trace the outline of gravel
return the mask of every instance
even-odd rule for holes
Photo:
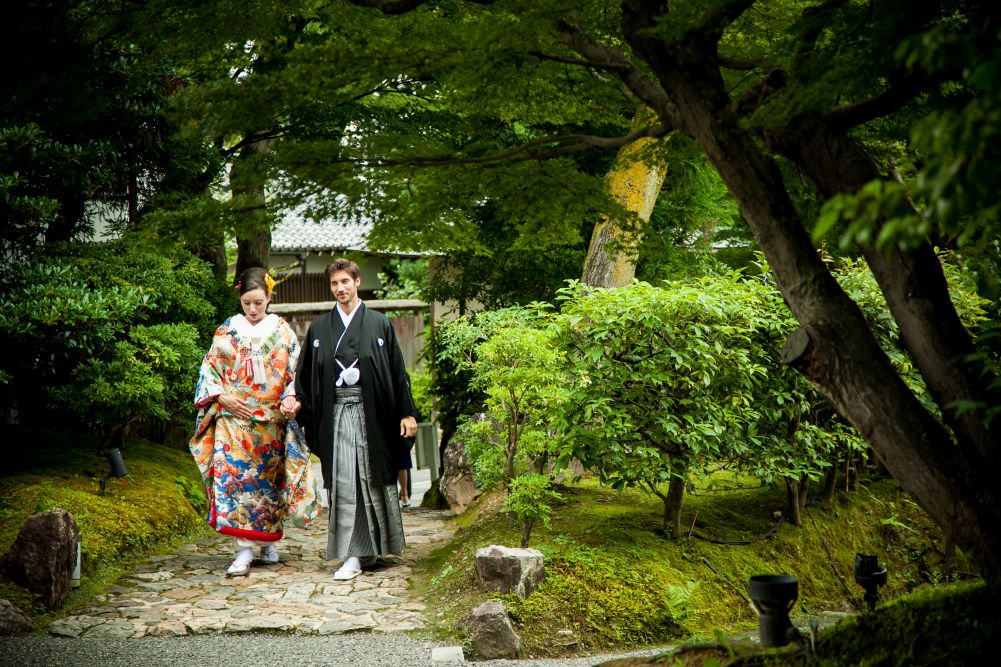
[[[457,662],[432,662],[432,648],[441,645],[400,635],[369,633],[350,633],[330,636],[305,636],[237,634],[204,635],[184,637],[128,639],[70,639],[44,636],[0,637],[0,665],[15,667],[120,667],[209,666],[218,667],[251,665],[257,667],[276,665],[299,667],[317,666],[332,667],[447,667],[461,664]],[[493,660],[470,663],[482,667],[590,667],[613,657],[657,655],[667,647],[621,654],[564,659]]]

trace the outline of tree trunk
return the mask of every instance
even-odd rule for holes
[[[662,163],[651,163],[648,156],[638,157],[657,140],[650,138],[643,138],[622,147],[605,179],[608,189],[618,203],[638,218],[639,223],[623,221],[605,217],[594,228],[582,274],[582,283],[596,287],[619,287],[631,284],[634,278],[638,248],[643,236],[643,227],[649,220],[665,176],[667,166]],[[642,108],[636,115],[634,125],[638,127],[649,124],[654,117],[649,108]]]
[[[800,325],[783,348],[783,360],[807,376],[864,437],[893,476],[941,526],[951,526],[964,546],[971,549],[989,581],[1001,579],[1001,513],[994,496],[994,465],[979,467],[966,449],[958,453],[949,434],[923,406],[903,382],[876,341],[858,306],[844,293],[818,255],[792,203],[778,168],[741,126],[720,79],[718,63],[698,60],[713,57],[714,50],[685,49],[683,62],[651,47],[649,38],[637,32],[651,25],[633,15],[624,20],[625,27],[637,30],[629,40],[655,67],[664,90],[670,91],[670,104],[661,111],[700,144],[735,198],[742,213],[774,273],[779,288]]]
[[[222,234],[218,234],[214,244],[201,246],[196,249],[195,253],[198,257],[212,266],[214,278],[221,283],[225,281],[228,268],[225,249],[225,240]]]
[[[664,499],[664,515],[663,520],[665,533],[670,537],[674,539],[680,538],[682,534],[681,519],[681,511],[686,481],[684,477],[676,475],[672,475],[669,484],[668,492]]]
[[[928,242],[906,251],[895,246],[886,253],[877,250],[873,241],[862,247],[863,254],[878,283],[901,333],[901,339],[917,365],[933,398],[941,408],[944,420],[956,435],[962,457],[972,456],[983,465],[993,465],[993,474],[1001,474],[1001,463],[996,448],[1001,432],[1001,420],[994,420],[992,428],[985,428],[983,410],[971,409],[959,412],[952,405],[959,402],[970,403],[987,398],[989,378],[981,375],[982,368],[974,368],[963,360],[975,352],[972,339],[960,320],[948,291],[948,286],[939,260]],[[867,183],[882,178],[875,163],[860,143],[815,115],[805,115],[797,118],[785,128],[768,132],[769,146],[795,162],[827,198],[840,193],[854,193]],[[871,236],[878,237],[878,227]]]
[[[45,243],[49,244],[70,241],[77,237],[82,232],[91,228],[85,220],[86,203],[85,198],[81,193],[67,188],[64,192],[57,193],[56,198],[59,204],[59,215],[50,222],[45,231]]]
[[[863,458],[860,456],[846,458],[846,472],[845,476],[846,484],[846,493],[852,493],[857,492],[859,479],[862,472]]]
[[[801,518],[799,492],[799,481],[785,476],[784,481],[787,493],[786,520],[793,525],[799,526]]]
[[[523,525],[520,544],[521,548],[526,548],[528,547],[530,535],[534,524],[534,519],[526,518],[523,523]]]
[[[825,478],[820,500],[823,507],[828,508],[833,504],[834,495],[836,490],[837,477],[837,473],[839,461],[835,460],[827,471]]]
[[[801,526],[801,518],[806,506],[809,487],[809,477],[803,475],[800,479],[784,478],[787,491],[787,502],[786,515],[788,522],[796,526]]]
[[[230,174],[231,188],[236,206],[235,211],[240,220],[237,226],[237,255],[235,281],[247,269],[255,267],[268,268],[271,239],[270,221],[266,214],[265,203],[265,187],[267,176],[265,161],[271,145],[271,141],[259,141],[251,144],[240,152],[233,163]]]

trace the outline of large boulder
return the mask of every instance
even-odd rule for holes
[[[30,618],[21,610],[6,599],[0,599],[0,636],[9,636],[27,633],[34,630],[34,625]]]
[[[12,547],[0,560],[0,576],[38,595],[45,606],[50,609],[58,607],[66,600],[71,588],[71,577],[76,561],[76,553],[79,530],[72,516],[66,510],[57,508],[33,515],[24,522]]]
[[[451,511],[455,514],[460,514],[465,511],[474,500],[482,494],[482,490],[476,487],[472,470],[467,461],[465,450],[465,441],[460,438],[452,437],[445,448],[443,456],[443,469],[439,484],[439,490],[447,502]],[[475,415],[473,420],[483,419],[483,415]]]
[[[491,600],[483,603],[471,611],[466,623],[470,641],[470,648],[476,657],[485,660],[508,658],[516,658],[521,651],[521,641],[511,623],[506,607],[500,602]]]
[[[545,579],[544,556],[539,550],[528,548],[512,548],[496,545],[477,550],[475,554],[475,569],[480,583],[486,590],[504,593],[514,593],[523,597],[528,596]]]

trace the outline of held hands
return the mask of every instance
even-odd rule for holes
[[[410,438],[415,436],[417,429],[417,420],[412,416],[408,416],[401,419],[400,426],[400,435],[404,437]]]
[[[217,399],[222,408],[234,416],[241,419],[249,419],[253,416],[253,412],[242,399],[230,395],[222,394]],[[293,419],[301,407],[301,403],[293,396],[288,396],[281,402],[280,409],[286,419]]]
[[[284,398],[281,403],[280,410],[286,419],[293,419],[301,407],[301,404],[293,394]]]

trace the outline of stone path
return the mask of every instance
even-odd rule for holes
[[[256,560],[247,576],[228,578],[224,574],[234,555],[231,539],[215,535],[181,547],[176,553],[152,557],[135,568],[115,586],[95,598],[95,603],[47,626],[50,635],[91,638],[118,638],[163,637],[217,633],[286,633],[302,635],[327,635],[362,630],[393,632],[421,628],[424,604],[408,595],[409,557],[415,547],[448,537],[452,530],[444,521],[450,514],[416,508],[403,512],[407,549],[399,563],[387,563],[348,582],[333,581],[334,561],[324,561],[327,515],[325,509],[307,529],[289,528],[279,545],[280,563],[270,566]]]

